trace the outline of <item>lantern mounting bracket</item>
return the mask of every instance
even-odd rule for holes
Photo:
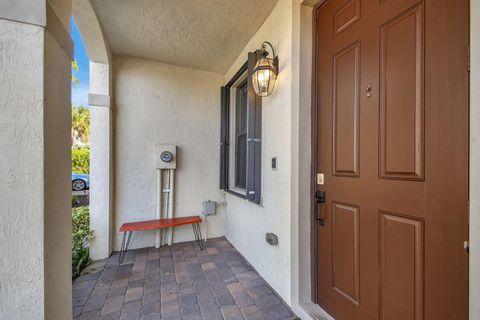
[[[267,58],[268,57],[270,53],[267,49],[267,46],[269,46],[272,54],[272,58],[268,58],[273,60],[273,64],[274,66],[277,70],[277,72],[279,67],[278,64],[278,57],[275,52],[273,45],[268,41],[263,41],[262,46],[261,44],[261,49],[257,49],[257,51],[261,54],[263,58]]]
[[[276,57],[275,52],[275,51],[272,44],[270,42],[266,41],[265,40],[262,44],[262,48],[260,50],[260,54],[261,52],[262,56],[266,57],[270,54],[269,53],[267,49],[267,44],[270,48],[274,59]]]

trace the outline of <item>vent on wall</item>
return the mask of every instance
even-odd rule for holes
[[[267,243],[273,246],[279,245],[278,244],[278,236],[276,234],[272,233],[266,233],[266,235],[265,239]]]

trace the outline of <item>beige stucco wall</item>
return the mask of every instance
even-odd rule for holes
[[[0,144],[2,151],[0,166],[0,254],[0,318],[8,320],[39,319],[66,320],[71,319],[71,230],[70,174],[71,170],[70,141],[70,58],[51,33],[41,26],[29,24],[31,13],[25,12],[25,23],[0,20]],[[56,8],[55,3],[51,4],[57,13],[59,21],[69,21],[69,7],[66,1],[61,8]],[[45,8],[45,1],[37,1],[36,6],[32,4],[28,8],[37,12]],[[49,29],[57,35],[69,36],[64,32],[70,28],[65,24],[62,29]],[[17,19],[21,21],[23,17],[19,15]]]
[[[291,171],[292,85],[292,4],[293,0],[279,0],[275,8],[229,69],[225,76],[225,83],[229,81],[239,68],[246,61],[248,53],[258,49],[265,40],[272,43],[279,57],[279,75],[274,93],[269,97],[262,99],[262,205],[251,203],[230,194],[226,194],[227,204],[226,236],[253,266],[282,297],[286,302],[291,303],[290,279],[291,269],[291,191],[292,175]],[[265,232],[274,232],[280,240],[278,246],[273,247],[265,242]],[[278,158],[278,170],[272,170],[270,166],[272,156]]]
[[[115,56],[114,61],[115,97],[115,215],[115,231],[125,222],[152,219],[156,219],[156,193],[155,144],[177,144],[177,168],[175,176],[175,201],[174,210],[177,217],[201,214],[202,202],[208,200],[223,202],[222,193],[218,190],[219,180],[220,89],[223,79],[222,75],[140,59]],[[224,211],[221,205],[217,216],[209,218],[208,234],[211,237],[224,235]],[[155,232],[143,232],[134,234],[131,247],[154,246]],[[194,239],[191,227],[178,227],[174,235],[174,242]],[[116,249],[120,247],[121,235],[116,233]]]
[[[71,166],[71,58],[62,46],[64,40],[69,38],[71,7],[71,1],[48,0],[49,5],[53,10],[61,24],[55,30],[48,26],[52,23],[47,20],[47,27],[44,37],[44,71],[43,75],[44,83],[43,130],[43,183],[44,201],[43,205],[44,229],[43,239],[44,243],[44,255],[43,259],[45,306],[44,319],[61,320],[71,319],[72,302],[71,295],[72,288],[71,275]],[[55,39],[59,35],[62,39]]]
[[[0,265],[0,314],[8,315],[8,319],[41,319],[44,311],[43,272],[43,202],[43,92],[43,60],[44,32],[42,27],[3,20],[0,20],[0,144],[2,151],[0,166],[0,193],[1,197],[0,216],[0,254],[2,258]]]
[[[51,35],[47,32],[45,36],[45,70],[44,95],[45,100],[44,109],[44,188],[44,252],[45,292],[45,319],[52,319],[65,320],[71,318],[72,301],[71,296],[71,239],[72,235],[71,214],[71,104],[70,84],[71,72],[70,59]]]

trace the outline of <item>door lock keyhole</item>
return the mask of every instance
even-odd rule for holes
[[[367,97],[371,97],[372,96],[372,92],[373,88],[372,84],[368,84],[366,88],[366,95]]]

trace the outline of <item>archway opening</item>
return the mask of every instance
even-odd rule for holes
[[[72,279],[77,278],[90,261],[89,248],[89,242],[93,236],[93,232],[90,227],[90,131],[90,112],[88,104],[89,82],[89,58],[79,30],[74,18],[72,16],[71,21],[71,37],[74,44],[74,59],[72,62],[72,86],[71,90],[72,110],[72,129],[71,133],[72,143],[72,249]]]

